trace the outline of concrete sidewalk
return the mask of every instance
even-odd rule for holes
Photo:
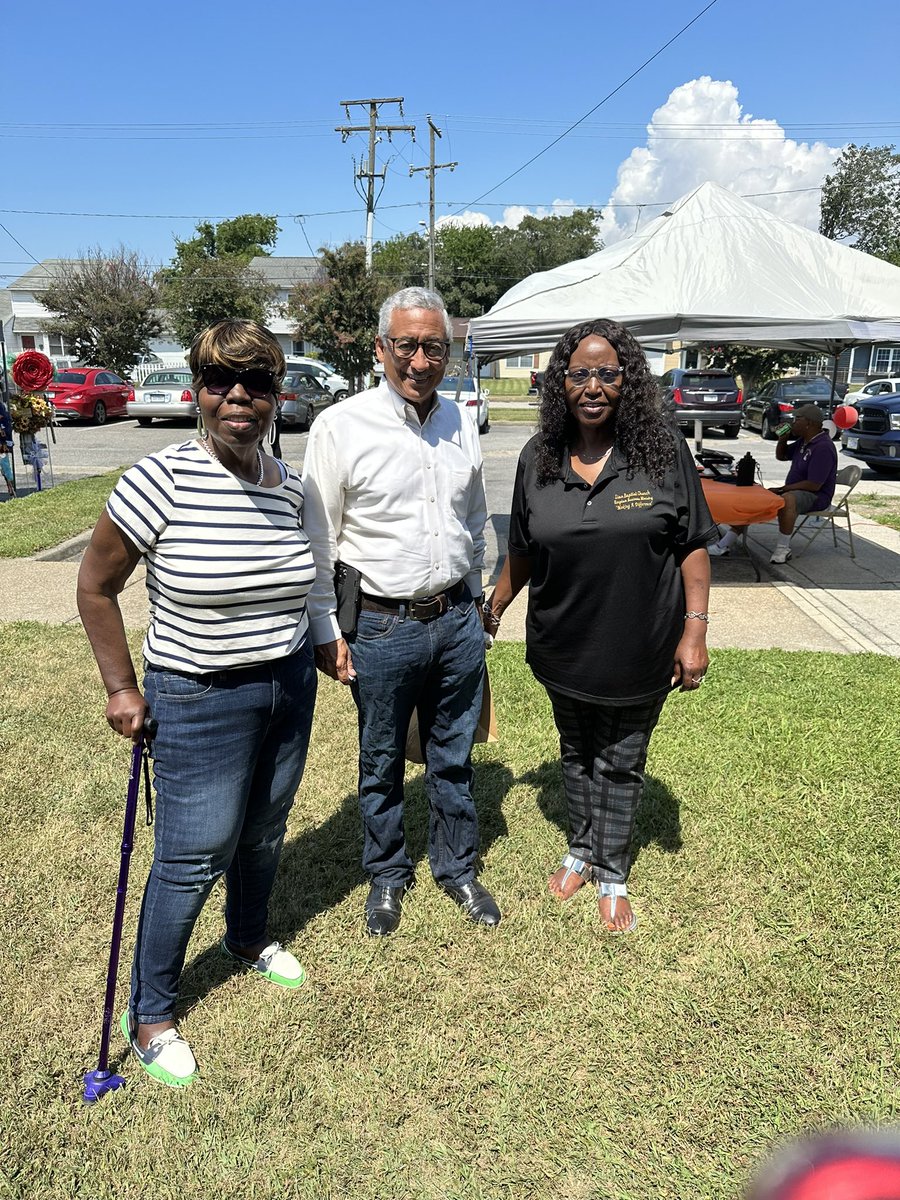
[[[712,647],[807,649],[849,653],[871,651],[900,657],[900,533],[861,518],[854,519],[855,560],[849,557],[846,530],[838,529],[838,549],[833,546],[830,529],[825,528],[808,549],[795,537],[792,562],[780,567],[767,563],[777,535],[776,525],[752,526],[748,543],[763,577],[756,583],[753,566],[739,549],[728,557],[712,560],[709,642]],[[56,624],[78,623],[75,589],[79,558],[88,538],[86,534],[32,559],[0,560],[0,621],[33,620]],[[143,628],[148,618],[143,568],[138,568],[122,595],[121,604],[126,628]],[[525,592],[505,615],[500,636],[505,640],[524,640]]]

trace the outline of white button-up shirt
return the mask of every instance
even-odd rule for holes
[[[474,597],[481,595],[486,505],[478,431],[456,403],[436,397],[432,409],[421,425],[415,408],[383,381],[379,386],[330,407],[317,418],[310,432],[303,467],[304,500],[303,525],[311,544],[316,565],[316,581],[308,599],[311,634],[316,646],[341,637],[335,616],[334,569],[337,560],[361,571],[363,590],[375,596],[403,599],[432,596],[465,579]]]

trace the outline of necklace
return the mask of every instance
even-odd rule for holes
[[[202,443],[204,447],[213,459],[223,466],[224,469],[229,470],[221,460],[215,450],[212,440],[207,433],[203,435]],[[257,447],[258,476],[255,482],[257,487],[262,484],[264,476],[264,466],[262,453],[260,447]]]
[[[612,449],[612,444],[605,451],[599,454],[589,454],[583,451],[575,451],[576,455],[580,458],[582,462],[598,462],[608,457]]]

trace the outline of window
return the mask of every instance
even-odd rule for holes
[[[869,373],[883,375],[900,374],[900,346],[878,346],[873,349],[873,358]]]
[[[512,356],[505,359],[505,366],[517,369],[531,369],[535,365],[535,357],[532,353],[527,355]]]
[[[66,352],[64,348],[64,343],[60,334],[47,334],[48,338],[48,353],[57,356],[63,356]]]
[[[305,344],[303,340],[293,340],[291,353],[295,355],[304,356],[305,354]]]
[[[28,335],[20,334],[22,350],[35,350],[36,348],[34,335]]]

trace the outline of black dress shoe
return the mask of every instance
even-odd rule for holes
[[[372,883],[365,905],[366,925],[369,934],[375,936],[388,936],[396,930],[400,923],[402,898],[411,885],[405,884],[394,887]]]
[[[444,885],[444,889],[474,923],[486,926],[497,926],[501,919],[501,911],[489,891],[475,880],[462,885]]]

